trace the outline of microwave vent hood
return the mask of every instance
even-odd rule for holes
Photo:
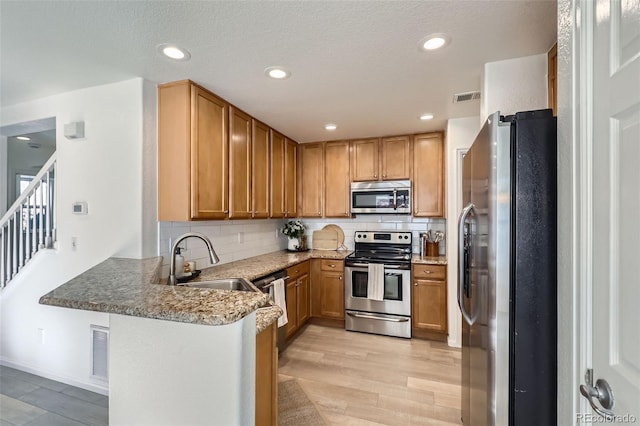
[[[351,183],[351,214],[411,214],[411,180],[400,180],[398,181],[375,181],[355,182]]]

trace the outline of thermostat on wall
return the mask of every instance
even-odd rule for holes
[[[78,201],[73,203],[73,207],[72,210],[73,214],[84,215],[88,214],[88,207],[87,202],[82,201]]]

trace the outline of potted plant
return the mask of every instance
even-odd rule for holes
[[[288,237],[288,250],[293,251],[299,251],[301,246],[300,242],[300,238],[304,235],[306,226],[299,220],[293,220],[287,222],[282,229],[281,232]]]

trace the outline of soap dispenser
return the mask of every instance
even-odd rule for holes
[[[184,276],[184,266],[185,262],[184,258],[181,254],[182,248],[180,247],[176,247],[175,254],[175,274],[176,278],[179,278]]]

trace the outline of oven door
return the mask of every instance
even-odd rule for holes
[[[368,267],[364,264],[361,266],[345,266],[345,309],[351,310],[408,316],[411,314],[410,291],[410,269],[395,269],[398,267],[385,265],[384,276],[384,299],[380,301],[367,298],[368,278]]]

